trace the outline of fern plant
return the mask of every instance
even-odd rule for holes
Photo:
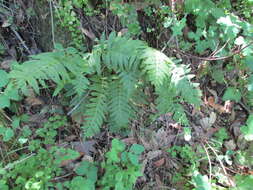
[[[144,98],[140,96],[144,90],[144,84],[153,86],[155,90],[154,94],[156,98],[157,114],[164,114],[170,112],[174,114],[174,119],[183,124],[189,124],[182,105],[184,102],[198,106],[200,105],[200,98],[201,94],[197,84],[190,81],[194,76],[190,74],[190,70],[187,66],[174,63],[171,59],[161,52],[155,49],[149,47],[142,41],[138,40],[134,40],[124,36],[118,36],[114,33],[111,33],[108,39],[103,36],[92,52],[81,55],[73,48],[62,49],[58,49],[54,52],[44,53],[31,57],[31,60],[27,61],[22,64],[14,66],[12,70],[8,75],[9,80],[0,96],[7,96],[8,92],[13,90],[27,96],[31,87],[38,95],[42,88],[48,88],[48,84],[53,82],[55,86],[53,95],[56,96],[61,92],[74,100],[75,112],[81,112],[85,119],[83,126],[85,137],[90,137],[98,133],[104,124],[108,125],[112,131],[117,132],[128,128],[129,122],[134,119],[138,110],[138,106]],[[19,100],[11,97],[10,100]],[[77,109],[81,107],[85,109]],[[84,102],[79,104],[78,102]]]

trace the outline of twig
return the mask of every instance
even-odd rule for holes
[[[226,171],[226,169],[221,160],[219,157],[219,156],[211,145],[206,141],[206,143],[211,150],[212,150],[215,155],[221,166],[223,171],[224,171],[224,173],[227,177],[230,185],[233,186],[233,185]]]
[[[19,40],[25,49],[29,54],[30,56],[32,54],[28,47],[26,46],[25,42],[21,37],[17,31],[12,27],[10,27],[13,32]]]
[[[33,153],[31,154],[25,158],[22,159],[14,162],[10,164],[9,164],[4,168],[3,169],[3,170],[7,170],[12,168],[14,166],[30,158],[35,155],[37,154]]]
[[[219,49],[215,50],[211,55],[211,56],[215,56],[216,55],[224,49],[230,40],[231,39],[227,40],[225,44]]]
[[[212,165],[210,157],[208,152],[204,144],[202,142],[201,144],[205,151],[208,159],[209,165],[209,178],[211,181],[212,175]]]
[[[215,61],[227,59],[242,52],[242,50],[243,50],[252,45],[253,43],[253,41],[251,42],[238,50],[233,52],[233,53],[227,56],[220,57],[216,57],[211,55],[207,57],[201,57],[189,54],[182,51],[178,49],[175,49],[177,52],[185,56],[189,56],[189,57],[201,60],[208,61]]]

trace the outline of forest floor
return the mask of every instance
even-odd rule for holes
[[[162,51],[169,57],[174,57],[182,60],[181,64],[189,65],[192,74],[196,76],[193,81],[200,84],[199,87],[202,92],[200,108],[196,108],[188,104],[183,104],[189,123],[191,133],[188,137],[184,131],[184,127],[174,120],[171,113],[162,115],[151,122],[148,115],[156,112],[153,103],[143,108],[136,119],[132,121],[129,127],[131,132],[127,135],[112,133],[105,129],[101,132],[88,140],[83,141],[80,135],[81,131],[79,116],[69,114],[73,108],[69,107],[68,103],[62,101],[61,97],[55,97],[47,90],[41,91],[40,95],[33,94],[16,104],[17,113],[7,108],[1,110],[0,121],[12,127],[16,120],[21,128],[30,126],[32,132],[48,121],[49,117],[54,116],[53,110],[66,116],[69,128],[66,133],[64,126],[58,129],[55,144],[60,147],[64,144],[79,152],[81,156],[75,159],[70,159],[60,164],[64,168],[65,176],[56,177],[50,182],[63,182],[69,180],[75,176],[73,168],[84,160],[92,160],[99,163],[105,159],[105,152],[110,150],[112,138],[121,139],[126,145],[141,144],[145,149],[139,160],[142,165],[143,176],[139,177],[135,185],[135,189],[170,189],[183,190],[187,189],[210,190],[209,186],[204,183],[206,177],[212,180],[212,189],[234,189],[238,181],[236,176],[246,176],[253,175],[253,146],[251,142],[245,140],[240,128],[246,123],[247,119],[252,112],[250,105],[242,98],[238,101],[224,100],[224,94],[230,81],[237,77],[241,71],[236,68],[230,71],[225,71],[225,67],[228,63],[234,61],[232,57],[224,58],[223,64],[215,64],[221,60],[213,60],[208,51],[201,55],[191,51],[187,53],[177,47],[177,39],[169,35],[170,28],[159,29],[155,15],[148,17],[141,8],[137,12],[141,30],[139,38],[152,47]],[[38,1],[22,0],[18,1],[0,1],[0,69],[10,72],[13,62],[25,62],[29,56],[44,52],[53,51],[53,40],[67,46],[71,45],[72,38],[67,28],[56,25],[52,28],[52,4]],[[77,8],[76,13],[83,24],[79,29],[84,40],[86,51],[90,51],[103,33],[108,34],[115,30],[120,36],[128,31],[120,22],[119,18],[107,9],[100,9],[98,14],[89,16]],[[20,160],[31,153],[25,148],[27,144],[19,146],[13,141],[5,143],[0,136],[0,168]],[[24,122],[14,119],[26,114],[30,118]],[[237,189],[248,190],[253,183],[252,179],[242,188]],[[196,170],[201,174],[194,181],[192,177]],[[37,140],[36,134],[30,134],[29,141]],[[153,102],[155,97],[151,94],[148,101]],[[198,186],[198,182],[203,183],[203,187]],[[164,41],[169,42],[169,45],[165,46]],[[146,94],[153,89],[148,88]],[[187,21],[190,28],[190,18]],[[146,29],[152,27],[152,32]],[[219,71],[224,69],[222,75]],[[59,22],[56,18],[53,22]],[[17,140],[19,134],[15,134]],[[103,173],[102,169],[98,171]]]

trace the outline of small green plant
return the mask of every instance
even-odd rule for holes
[[[186,164],[187,162],[187,166],[190,166],[184,171],[187,173],[193,173],[199,166],[199,161],[198,163],[199,157],[196,153],[192,148],[192,147],[188,145],[182,146],[176,146],[176,145],[168,149],[168,153],[174,158],[180,157]]]
[[[79,49],[83,50],[84,45],[84,39],[81,30],[81,24],[80,19],[78,15],[75,10],[78,9],[83,9],[85,13],[89,15],[93,14],[94,10],[93,10],[89,0],[76,0],[70,1],[61,0],[57,1],[54,1],[56,10],[55,9],[56,15],[59,20],[58,22],[60,23],[61,27],[67,28],[70,32],[73,41],[74,42],[68,45],[73,46]]]
[[[63,188],[63,186],[71,190],[77,190],[81,189],[86,190],[95,190],[95,185],[97,181],[97,174],[98,170],[94,163],[86,161],[84,161],[79,164],[79,166],[75,169],[75,173],[79,176],[75,176],[72,180],[64,182],[63,184],[58,182],[57,187],[61,188],[59,187]]]
[[[23,149],[25,144],[30,153],[26,153],[21,155],[19,159],[8,163],[6,158],[3,158],[3,162],[0,162],[0,185],[1,189],[7,190],[12,189],[18,190],[22,189],[33,190],[40,190],[49,189],[54,186],[51,180],[55,177],[61,175],[62,169],[61,171],[60,164],[65,160],[69,160],[74,159],[80,156],[79,153],[70,149],[61,148],[54,145],[56,140],[55,138],[57,134],[56,129],[65,125],[66,123],[66,118],[59,116],[50,117],[48,122],[43,125],[45,126],[36,130],[37,139],[30,140],[31,130],[26,126],[23,127],[21,136],[17,140],[16,144],[22,147],[18,149]],[[9,135],[5,135],[10,132],[6,129],[4,139],[9,141]],[[42,148],[49,145],[51,145],[50,149]],[[9,154],[15,153],[15,150],[9,152]],[[12,126],[16,123],[15,121]],[[21,116],[21,120],[23,119]]]
[[[126,3],[122,3],[122,1],[120,0],[108,0],[110,8],[114,14],[118,16],[123,26],[127,27],[128,28],[128,32],[133,35],[139,35],[140,33],[140,26],[138,21],[137,12],[134,6],[130,4]]]
[[[229,138],[229,137],[226,129],[224,128],[222,128],[218,130],[214,135],[216,141],[214,142],[217,142],[216,145],[218,148],[221,148],[223,144],[224,140],[230,139]]]
[[[123,190],[132,190],[134,185],[136,181],[139,176],[142,176],[141,169],[141,164],[139,164],[139,158],[140,154],[144,151],[144,147],[140,145],[136,144],[132,145],[129,150],[127,150],[125,144],[119,140],[117,139],[113,139],[112,143],[112,147],[110,151],[106,153],[106,160],[102,163],[102,167],[105,171],[103,177],[99,183],[103,188],[101,189],[106,190],[112,189]]]

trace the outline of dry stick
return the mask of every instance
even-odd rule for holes
[[[29,54],[30,56],[32,54],[28,47],[26,46],[25,42],[21,37],[17,31],[12,27],[10,27],[13,32],[17,37],[23,46]]]
[[[208,61],[213,61],[222,60],[232,57],[237,54],[241,53],[242,51],[243,50],[247,48],[248,47],[253,44],[253,41],[251,42],[245,46],[238,50],[227,56],[219,57],[207,56],[209,57],[201,57],[192,55],[184,52],[178,49],[175,49],[176,51],[185,56],[189,56],[189,57],[201,60]]]
[[[20,160],[16,161],[11,164],[9,164],[4,168],[3,169],[3,170],[7,170],[12,168],[14,166],[32,157],[36,155],[37,154],[33,153],[31,154],[27,157]]]
[[[201,144],[205,151],[206,152],[209,164],[209,178],[211,181],[212,175],[212,165],[210,157],[208,152],[204,144],[201,142]]]
[[[224,45],[219,49],[215,50],[210,56],[215,56],[216,55],[224,49],[230,40],[229,38]]]
[[[224,171],[224,173],[228,178],[229,183],[233,188],[233,185],[229,178],[229,177],[226,171],[225,167],[222,162],[218,155],[212,146],[206,141],[205,141],[208,146],[213,152],[218,160],[221,166],[223,171]]]

